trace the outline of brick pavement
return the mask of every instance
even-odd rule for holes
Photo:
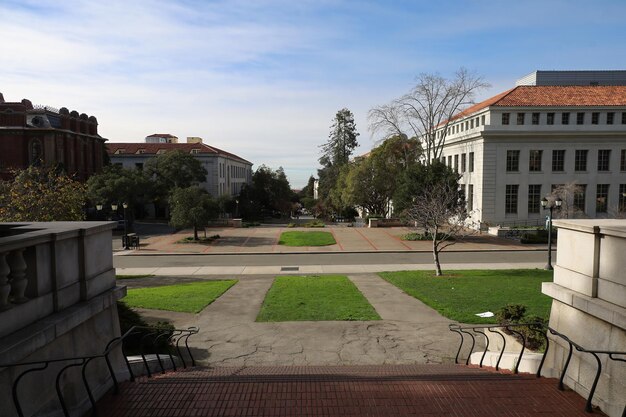
[[[335,226],[317,230],[324,230],[333,234],[338,244],[320,247],[289,247],[278,245],[280,234],[285,231],[309,231],[313,229],[278,227],[228,228],[207,228],[207,236],[217,235],[221,237],[210,244],[180,244],[176,242],[193,234],[191,230],[185,230],[174,234],[154,236],[142,240],[141,250],[136,253],[203,253],[207,254],[230,253],[297,253],[308,252],[312,253],[331,252],[424,251],[428,252],[432,250],[432,241],[403,241],[401,236],[413,230],[405,227],[379,228],[352,228]],[[479,250],[520,250],[545,249],[545,245],[522,245],[514,240],[494,237],[483,233],[471,236],[455,244],[451,249],[472,251]]]
[[[99,414],[112,417],[135,416],[393,416],[437,416],[478,417],[501,416],[522,417],[557,416],[578,417],[589,416],[584,411],[584,399],[571,391],[558,391],[555,379],[538,378],[531,375],[515,375],[455,365],[387,365],[381,366],[284,367],[195,368],[157,376],[150,379],[143,377],[132,383],[122,383],[120,395],[109,394],[99,402]],[[595,416],[604,416],[599,411]]]

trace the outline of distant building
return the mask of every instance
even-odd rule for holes
[[[203,143],[201,138],[192,138],[192,143],[107,143],[107,149],[111,163],[130,169],[142,169],[147,160],[161,154],[175,150],[179,150],[192,155],[201,162],[207,173],[206,181],[200,184],[204,188],[215,198],[223,195],[234,196],[239,194],[243,185],[251,183],[252,175],[252,163],[236,155]]]
[[[439,136],[447,129],[441,160],[462,175],[461,181],[469,208],[474,210],[474,220],[484,224],[501,224],[535,222],[542,223],[546,215],[539,201],[561,185],[576,183],[579,187],[571,201],[577,217],[604,218],[626,212],[626,71],[574,72],[537,71],[518,82],[518,86],[475,105],[458,114],[446,125],[438,129]],[[584,85],[572,85],[575,81]]]
[[[174,136],[170,134],[155,134],[148,136],[145,138],[145,142],[148,143],[178,143],[178,137]]]
[[[98,123],[95,117],[69,110],[64,107],[58,110],[49,106],[33,105],[30,100],[24,99],[20,102],[6,102],[0,92],[0,178],[7,179],[11,177],[12,170],[26,168],[31,165],[40,165],[49,166],[58,165],[64,168],[68,175],[73,175],[80,180],[85,180],[91,175],[101,170],[105,153],[104,146],[106,139],[101,137],[97,131]]]

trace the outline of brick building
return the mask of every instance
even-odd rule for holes
[[[98,123],[95,117],[62,108],[58,110],[48,106],[33,105],[29,100],[24,99],[20,102],[6,102],[0,92],[0,179],[9,179],[13,169],[24,169],[33,164],[41,164],[45,166],[60,165],[69,174],[80,180],[84,180],[102,169],[105,152],[104,144],[106,139],[97,134]]]

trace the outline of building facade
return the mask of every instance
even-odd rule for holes
[[[203,143],[200,138],[194,137],[192,143],[107,143],[107,149],[111,163],[116,164],[128,169],[141,169],[148,160],[161,154],[177,150],[193,155],[207,171],[206,181],[199,185],[205,189],[214,197],[227,196],[235,196],[239,194],[243,185],[252,183],[252,163],[236,155]]]
[[[569,208],[559,217],[598,218],[621,217],[626,210],[626,85],[520,85],[469,108],[438,129],[438,135],[445,135],[445,144],[440,159],[462,175],[461,182],[469,207],[473,212],[473,220],[483,225],[541,223],[547,216],[540,203],[541,199],[552,194],[557,189],[571,191],[565,204]]]
[[[102,170],[105,154],[104,144],[107,140],[98,135],[98,123],[95,117],[62,108],[58,110],[51,107],[34,105],[27,98],[19,102],[6,102],[0,92],[0,178],[5,179],[11,178],[14,170],[24,169],[31,165],[60,166],[70,175],[80,180],[85,180],[91,175]]]

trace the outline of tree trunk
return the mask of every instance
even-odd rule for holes
[[[433,236],[433,254],[436,271],[436,276],[442,276],[442,272],[439,259],[439,250],[437,244],[437,239],[436,232]]]
[[[197,242],[198,238],[198,231],[196,226],[194,224],[194,240],[196,240]]]

